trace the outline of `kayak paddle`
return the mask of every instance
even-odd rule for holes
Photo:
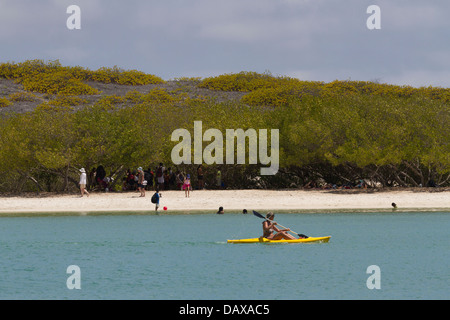
[[[268,219],[261,214],[253,210],[253,214],[258,217],[269,221]],[[289,231],[294,234],[295,234],[301,238],[307,238],[309,237],[303,234],[299,234],[292,230]],[[277,223],[277,225],[278,225],[284,229],[289,229],[285,227]],[[274,222],[276,221],[271,221]]]

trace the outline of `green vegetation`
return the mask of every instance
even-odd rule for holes
[[[12,101],[11,103],[8,99],[1,97],[0,100],[0,108],[2,107],[6,107],[12,105]]]
[[[17,64],[7,63],[0,64],[0,78],[13,80],[23,86],[21,92],[0,95],[0,191],[67,191],[76,189],[81,166],[88,170],[101,164],[120,183],[127,168],[155,166],[160,161],[171,167],[171,151],[176,142],[171,142],[171,133],[177,128],[187,128],[192,134],[194,121],[202,120],[203,129],[216,128],[225,133],[225,129],[280,129],[280,169],[277,175],[259,177],[260,165],[207,165],[206,183],[214,184],[214,174],[219,168],[227,186],[233,188],[251,188],[300,187],[308,185],[343,185],[363,179],[370,186],[400,186],[409,187],[426,186],[431,181],[442,186],[450,186],[450,89],[430,87],[416,88],[357,81],[312,82],[249,72],[244,72],[203,79],[185,78],[167,83],[156,77],[139,72],[104,68],[92,71],[79,67],[63,67],[56,61],[47,63],[35,60]],[[95,86],[98,82],[103,82],[102,88],[111,83],[131,86],[127,89],[101,93]],[[21,103],[34,103],[36,107],[30,112],[15,112],[15,106]],[[180,165],[181,169],[195,177],[195,165]],[[222,92],[220,102],[216,92]]]
[[[80,67],[63,67],[58,60],[46,63],[41,60],[31,60],[21,63],[4,63],[0,64],[0,78],[13,79],[22,84],[25,90],[42,93],[66,95],[95,95],[101,93],[84,82],[87,81],[94,81],[104,83],[114,83],[124,85],[140,85],[161,83],[164,81],[158,77],[134,70],[124,70],[117,67],[109,68],[103,68],[93,71]]]

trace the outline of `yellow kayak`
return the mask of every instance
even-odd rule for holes
[[[284,240],[285,239],[279,240],[270,240],[266,238],[261,237],[259,238],[239,239],[235,240],[227,240],[227,243],[298,243],[319,242],[328,242],[331,237],[332,236],[325,236],[323,237],[309,237],[304,239]]]

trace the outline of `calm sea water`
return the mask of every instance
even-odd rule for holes
[[[330,243],[292,244],[227,244],[225,240],[260,236],[262,231],[260,219],[252,215],[233,214],[163,215],[28,217],[0,217],[0,299],[161,299],[165,300],[194,299],[251,299],[449,299],[449,248],[450,212],[390,212],[386,213],[276,214],[276,221],[298,232],[313,236],[332,235]],[[68,289],[66,281],[72,274],[66,272],[69,265],[79,266],[81,289]],[[380,289],[368,289],[366,282],[372,274],[367,273],[367,268],[372,265],[380,267]]]

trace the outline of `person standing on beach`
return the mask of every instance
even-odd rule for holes
[[[144,173],[142,167],[139,167],[138,170],[138,189],[140,192],[140,197],[145,197],[145,192],[144,177]]]
[[[198,186],[199,190],[202,190],[204,187],[204,174],[202,165],[199,165],[197,170],[198,178]]]
[[[163,163],[160,163],[159,166],[156,171],[156,175],[158,187],[160,189],[164,189],[164,174],[165,168],[163,165]]]
[[[189,192],[191,187],[190,176],[188,173],[186,177],[184,180],[183,184],[182,189],[185,190],[185,197],[189,197]]]
[[[80,179],[79,183],[80,187],[81,196],[82,198],[85,192],[88,197],[89,197],[89,193],[86,188],[87,180],[86,172],[84,168],[81,168],[80,170],[81,174],[80,175]]]
[[[179,190],[183,190],[184,179],[185,179],[183,175],[180,171],[177,171],[176,174],[176,179],[177,189]]]

